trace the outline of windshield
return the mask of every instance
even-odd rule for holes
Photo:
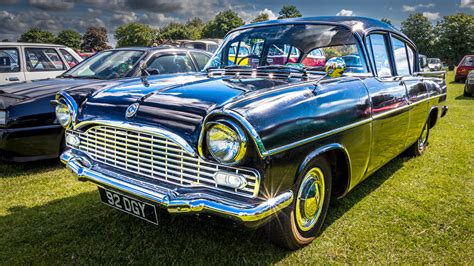
[[[297,67],[310,69],[320,71],[324,71],[324,67],[327,60],[333,57],[342,57],[346,62],[346,72],[359,73],[367,73],[368,71],[366,64],[352,31],[340,26],[327,25],[297,24],[293,25],[289,25],[280,25],[250,28],[237,31],[230,33],[208,63],[206,68],[224,68],[230,66],[239,66],[256,68],[260,66],[276,65]]]
[[[474,66],[474,56],[466,56],[463,61],[462,61],[460,65],[465,66]]]
[[[81,78],[92,78],[108,80],[109,79],[116,79],[125,77],[135,66],[144,53],[143,51],[125,51],[108,51],[102,52],[94,56],[62,75],[66,77]]]

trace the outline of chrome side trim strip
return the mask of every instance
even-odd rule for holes
[[[169,131],[160,128],[131,123],[118,121],[100,120],[93,120],[91,121],[85,121],[78,124],[74,126],[74,130],[79,130],[84,127],[88,125],[100,125],[117,127],[132,130],[139,131],[153,135],[163,136],[169,139],[178,145],[191,155],[196,156],[196,152],[195,151],[190,144],[178,135]]]
[[[253,204],[236,201],[231,199],[225,200],[207,194],[199,193],[192,194],[192,193],[180,195],[175,191],[171,191],[165,188],[154,186],[153,189],[120,180],[106,175],[96,171],[89,167],[84,166],[81,162],[82,158],[76,156],[70,151],[66,151],[61,156],[61,161],[80,181],[89,181],[102,186],[124,192],[134,196],[140,199],[148,201],[165,208],[171,213],[210,213],[246,223],[258,222],[277,213],[291,204],[293,200],[293,192],[289,190],[274,197],[261,201],[257,201]]]
[[[305,144],[316,140],[336,134],[346,130],[366,124],[371,122],[373,118],[369,118],[354,123],[322,133],[299,141],[295,142],[276,148],[270,150],[265,152],[263,156],[268,156],[276,154]]]
[[[305,144],[319,139],[333,135],[352,128],[372,122],[375,119],[379,119],[399,111],[411,108],[414,105],[420,104],[446,95],[446,93],[442,93],[421,100],[380,114],[374,115],[370,118],[365,119],[339,128],[298,141],[275,148],[270,150],[266,150],[264,144],[255,128],[242,116],[238,113],[232,110],[224,109],[214,111],[208,114],[204,120],[199,139],[198,150],[199,155],[204,158],[203,147],[203,142],[205,131],[205,125],[213,116],[220,115],[228,116],[238,121],[241,125],[245,127],[255,144],[260,157],[263,158],[288,150]]]

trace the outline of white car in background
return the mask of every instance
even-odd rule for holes
[[[13,43],[5,42],[0,44],[0,85],[16,82],[50,78],[54,78],[58,76],[83,60],[74,50],[65,46],[52,44],[20,43]]]

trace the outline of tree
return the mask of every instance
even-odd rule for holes
[[[435,51],[436,55],[444,59],[450,64],[457,64],[464,55],[474,53],[474,15],[459,13],[454,15],[446,16],[436,25],[435,30],[436,35],[438,38],[435,47]]]
[[[79,32],[78,32],[74,30],[69,29],[61,31],[56,38],[55,43],[64,45],[66,46],[74,49],[79,50],[81,45],[81,38],[82,38]]]
[[[132,23],[123,24],[117,28],[114,35],[117,42],[117,47],[140,46],[151,46],[156,38],[157,36],[157,31],[149,26],[144,24],[132,22]]]
[[[42,30],[39,28],[33,27],[35,28],[30,28],[29,30],[22,34],[19,40],[20,42],[37,43],[54,43],[55,39],[53,33],[46,31]]]
[[[392,26],[393,26],[392,22],[390,22],[392,21],[386,18],[382,18],[381,21]]]
[[[253,22],[251,23],[259,22],[268,21],[269,19],[269,14],[264,12],[262,12],[250,22]]]
[[[217,14],[215,18],[210,21],[204,26],[202,35],[206,38],[223,38],[227,32],[233,29],[244,25],[244,21],[239,17],[237,13],[231,10],[227,10],[221,12]]]
[[[204,29],[204,24],[202,20],[201,19],[196,17],[190,20],[186,23],[186,26],[189,32],[189,38],[194,40],[201,39],[202,33],[203,27]]]
[[[83,43],[82,41],[81,49],[90,51],[92,50],[96,51],[100,51],[112,48],[106,43],[108,42],[107,31],[105,27],[96,26],[92,26],[88,28],[86,32],[83,36]]]
[[[170,23],[165,27],[160,30],[160,38],[164,40],[177,40],[188,39],[192,39],[191,35],[191,31],[188,28],[188,27],[180,23]]]
[[[432,24],[429,21],[421,12],[412,14],[404,21],[402,23],[401,31],[405,34],[416,44],[418,49],[420,53],[428,55],[432,55],[432,49],[434,42],[434,37]]]
[[[293,18],[302,17],[302,15],[298,9],[293,5],[284,5],[280,11],[279,10],[279,15],[278,19]]]

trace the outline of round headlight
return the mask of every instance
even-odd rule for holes
[[[69,106],[62,100],[61,99],[57,105],[56,104],[55,110],[56,116],[60,124],[65,128],[69,126],[72,120],[72,112]]]
[[[241,162],[244,157],[245,157],[247,145],[247,140],[243,131],[235,124],[231,122],[226,122],[226,124],[215,122],[211,124],[207,131],[207,144],[209,152],[214,159],[221,163],[228,164],[235,164]]]

